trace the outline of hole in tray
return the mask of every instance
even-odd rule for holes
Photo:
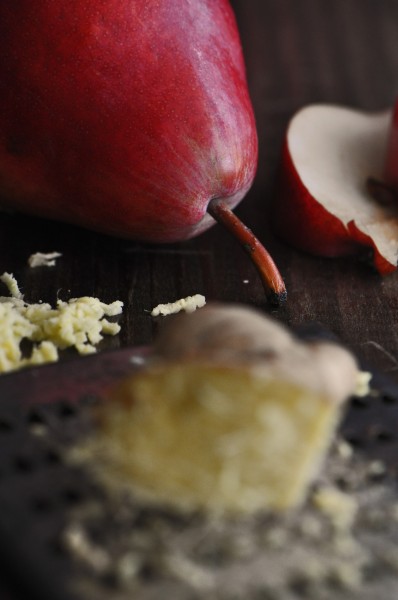
[[[28,424],[33,426],[42,425],[46,425],[46,423],[45,419],[42,414],[41,414],[36,410],[31,410],[27,415],[27,420]]]
[[[389,405],[398,403],[397,402],[397,398],[389,394],[383,393],[381,396],[381,400],[383,403]]]
[[[4,418],[0,418],[0,434],[3,433],[9,433],[13,431],[14,429],[14,424],[9,420]]]
[[[361,438],[357,436],[353,435],[349,435],[351,436],[346,436],[346,442],[355,448],[361,448],[365,446],[365,441]]]
[[[47,513],[53,508],[53,505],[51,501],[48,497],[38,497],[33,499],[31,504],[33,509],[34,510],[42,514]]]
[[[46,452],[46,453],[44,457],[45,461],[49,464],[52,465],[56,465],[61,463],[62,461],[60,456],[56,450],[51,449]]]
[[[49,540],[49,549],[51,553],[57,556],[60,556],[65,557],[65,547],[62,541],[59,536]]]
[[[374,442],[386,443],[394,441],[396,438],[395,434],[389,430],[384,428],[383,424],[379,423],[375,423],[368,427],[367,437]]]
[[[76,415],[77,411],[76,407],[66,402],[61,402],[58,406],[58,415],[62,418],[68,418],[73,417]]]
[[[375,437],[376,440],[383,443],[387,443],[392,442],[395,438],[394,434],[390,432],[385,430],[378,431]]]
[[[359,409],[365,409],[369,407],[369,402],[368,398],[356,397],[354,397],[351,402],[351,406],[354,408]]]
[[[32,471],[34,467],[33,462],[28,457],[24,456],[19,456],[17,457],[16,457],[14,465],[16,470],[22,473],[28,473]]]
[[[78,489],[74,488],[68,488],[70,489],[65,489],[62,493],[62,499],[69,504],[77,504],[81,502],[84,498],[83,495]]]
[[[293,593],[296,597],[303,598],[308,598],[309,588],[309,583],[307,579],[302,574],[294,575],[289,583],[289,588]],[[263,596],[267,599],[267,596]]]
[[[385,480],[387,477],[387,472],[382,470],[378,471],[376,470],[372,471],[372,469],[368,474],[367,476],[369,480],[375,482],[379,482]]]
[[[336,477],[335,483],[338,488],[343,491],[345,491],[349,489],[349,483],[346,478],[342,477],[338,477],[337,479]]]
[[[110,589],[116,589],[118,586],[118,581],[116,576],[115,573],[109,572],[108,572],[103,575],[102,575],[100,579],[103,586]]]

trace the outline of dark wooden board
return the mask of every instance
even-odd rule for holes
[[[204,293],[208,301],[242,302],[260,307],[293,326],[312,321],[320,322],[371,361],[393,370],[395,363],[386,354],[398,355],[397,311],[398,307],[398,274],[381,278],[364,265],[352,260],[329,260],[310,257],[299,253],[274,239],[268,227],[268,208],[273,199],[273,183],[284,132],[289,118],[298,107],[314,101],[336,102],[371,110],[381,109],[392,104],[398,87],[398,5],[392,1],[336,0],[332,3],[318,0],[249,0],[235,0],[233,4],[236,11],[246,58],[249,83],[256,114],[260,144],[260,156],[257,176],[253,188],[236,211],[270,249],[285,279],[289,295],[288,304],[278,312],[267,306],[261,285],[245,254],[218,225],[195,240],[168,246],[151,246],[110,238],[70,226],[19,215],[0,215],[0,270],[15,273],[28,300],[55,301],[56,297],[66,298],[88,294],[109,301],[117,298],[126,302],[120,337],[106,340],[106,347],[151,343],[157,324],[147,313],[154,305],[197,292]],[[63,255],[56,267],[32,270],[27,267],[27,258],[31,252],[59,250]]]
[[[310,102],[334,102],[369,110],[378,110],[393,104],[398,86],[398,4],[392,0],[250,0],[233,0],[242,38],[250,88],[256,115],[260,144],[258,173],[252,189],[236,211],[270,249],[285,279],[289,296],[287,305],[277,312],[266,305],[261,285],[247,257],[218,225],[195,240],[169,246],[150,246],[110,238],[70,226],[18,215],[0,215],[0,271],[14,272],[28,300],[54,301],[58,296],[64,299],[89,294],[107,301],[121,298],[125,303],[121,335],[105,342],[104,347],[149,344],[158,325],[146,312],[155,305],[198,292],[203,293],[209,301],[241,302],[259,307],[295,327],[314,320],[329,329],[368,361],[393,375],[397,373],[398,339],[397,315],[398,307],[398,273],[382,279],[367,267],[353,260],[329,260],[310,257],[293,250],[274,238],[268,226],[268,208],[273,200],[273,185],[284,132],[289,119],[296,109]],[[28,269],[27,258],[33,252],[59,250],[63,255],[54,269]]]

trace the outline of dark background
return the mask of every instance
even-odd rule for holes
[[[241,302],[256,306],[294,327],[313,322],[320,323],[372,364],[394,375],[398,353],[398,273],[383,279],[363,264],[348,259],[330,260],[310,257],[291,249],[274,238],[268,227],[268,209],[274,198],[273,183],[284,133],[289,119],[299,107],[311,102],[332,102],[368,110],[377,110],[392,106],[398,87],[398,2],[392,0],[234,0],[247,66],[249,84],[256,115],[260,144],[260,158],[254,186],[236,212],[256,233],[273,254],[287,285],[288,301],[285,307],[276,311],[267,305],[261,284],[248,258],[220,226],[189,242],[159,247],[110,238],[70,226],[17,215],[0,215],[0,271],[14,272],[28,301],[55,301],[58,294],[61,299],[92,294],[105,301],[119,299],[125,302],[121,335],[106,340],[102,348],[151,343],[159,322],[151,318],[148,311],[159,303],[169,302],[191,294],[203,293],[208,301]],[[55,268],[28,269],[27,256],[36,251],[48,252],[54,249],[64,254]]]

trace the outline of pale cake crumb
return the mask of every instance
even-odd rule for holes
[[[338,453],[341,458],[346,459],[350,459],[353,455],[353,449],[351,445],[345,440],[339,440],[336,445],[336,448]]]
[[[382,461],[378,460],[373,460],[375,461],[370,462],[368,469],[368,475],[371,476],[375,477],[384,475],[386,472],[386,467],[384,463]]]
[[[357,383],[355,391],[355,395],[359,397],[363,397],[369,394],[370,390],[370,382],[372,378],[372,373],[365,371],[359,371],[357,377]]]
[[[335,488],[331,487],[324,487],[315,491],[312,496],[312,500],[316,508],[317,508],[330,519],[331,523],[339,530],[345,529],[351,527],[356,517],[358,506],[354,497]]]

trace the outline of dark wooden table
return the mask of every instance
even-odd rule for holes
[[[258,171],[254,185],[244,201],[236,211],[270,249],[285,279],[289,296],[287,306],[277,311],[267,306],[261,285],[247,257],[229,236],[218,226],[193,241],[169,246],[152,246],[110,238],[69,226],[18,215],[0,215],[0,271],[14,272],[28,300],[55,301],[56,297],[66,298],[93,294],[105,301],[120,299],[125,303],[121,335],[104,342],[103,348],[151,343],[157,324],[146,312],[157,304],[200,292],[210,301],[239,302],[256,306],[295,327],[308,322],[318,321],[371,363],[392,373],[398,372],[398,325],[398,274],[382,278],[354,260],[328,260],[310,257],[293,250],[274,238],[268,226],[268,209],[273,199],[273,183],[283,137],[288,120],[299,107],[312,102],[333,102],[369,110],[378,110],[392,105],[398,88],[398,4],[392,0],[252,0],[233,0],[246,57],[249,84],[257,120],[260,148]],[[54,269],[28,269],[27,258],[33,252],[58,250],[63,255]]]
[[[299,107],[312,102],[333,102],[369,110],[378,110],[392,105],[398,88],[398,4],[392,0],[244,0],[233,0],[246,57],[249,83],[257,120],[260,145],[258,172],[253,188],[236,211],[270,249],[285,279],[289,296],[287,305],[276,312],[266,304],[262,287],[247,257],[229,236],[218,226],[193,241],[169,246],[152,246],[110,238],[69,226],[17,215],[0,215],[0,271],[10,271],[16,276],[28,300],[55,301],[56,297],[66,298],[93,294],[105,301],[120,299],[125,303],[121,335],[104,342],[103,348],[150,343],[158,324],[146,312],[157,304],[200,292],[210,301],[239,302],[256,306],[294,327],[313,321],[321,323],[368,361],[392,374],[398,373],[398,324],[398,274],[382,278],[354,260],[328,260],[310,257],[293,250],[274,238],[268,226],[268,209],[273,199],[273,183],[283,137],[288,120]],[[27,258],[33,252],[58,250],[63,255],[54,269],[28,269]]]
[[[368,110],[378,110],[392,105],[398,89],[398,4],[392,0],[255,0],[233,0],[246,58],[249,83],[257,120],[260,145],[258,172],[252,189],[236,211],[270,249],[285,279],[289,296],[287,305],[276,312],[266,304],[262,287],[247,257],[219,225],[195,240],[170,246],[149,246],[106,237],[69,226],[17,215],[0,215],[0,270],[14,272],[28,300],[55,301],[56,297],[67,298],[90,294],[107,301],[119,299],[125,303],[121,335],[106,341],[103,347],[111,347],[151,343],[157,324],[147,313],[153,306],[199,292],[206,296],[207,301],[241,302],[256,306],[294,327],[310,322],[319,322],[371,363],[393,374],[398,373],[398,273],[383,279],[355,260],[328,260],[307,256],[291,249],[274,238],[268,226],[268,209],[273,200],[273,184],[285,128],[290,117],[300,107],[311,102],[333,102]],[[27,258],[32,252],[57,250],[63,254],[55,269],[32,269],[27,268]]]
[[[202,292],[208,301],[240,302],[258,307],[293,327],[315,322],[330,330],[365,360],[394,378],[398,378],[398,273],[382,278],[355,260],[329,260],[307,256],[288,247],[275,239],[268,225],[268,209],[273,200],[273,184],[285,128],[290,117],[299,107],[312,102],[333,102],[369,110],[378,110],[392,105],[398,90],[398,1],[388,0],[233,0],[242,37],[250,88],[256,114],[260,144],[258,172],[253,188],[236,211],[268,247],[280,268],[288,289],[288,301],[285,307],[276,310],[267,305],[261,284],[246,255],[219,226],[189,242],[167,246],[154,246],[110,238],[70,226],[18,215],[0,215],[0,272],[9,271],[16,276],[27,300],[54,302],[58,296],[63,299],[85,295],[94,295],[105,301],[120,299],[125,303],[120,335],[106,340],[101,348],[150,344],[159,323],[147,313],[155,305]],[[55,250],[63,254],[55,268],[28,269],[27,256],[36,251],[48,252]]]

